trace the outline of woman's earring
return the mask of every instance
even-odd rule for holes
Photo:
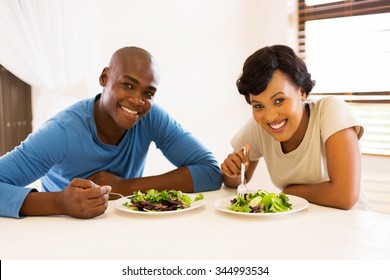
[[[302,89],[301,90],[301,98],[304,102],[306,100],[307,96],[306,92]]]

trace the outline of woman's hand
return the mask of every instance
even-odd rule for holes
[[[245,156],[242,149],[228,155],[228,156],[221,165],[221,169],[223,174],[223,182],[225,186],[234,188],[238,186],[241,182],[241,164],[243,163],[245,166],[245,179],[248,183],[252,177],[252,176],[257,165],[258,161],[249,161],[250,149],[250,144],[245,144],[246,151]]]
[[[225,175],[229,177],[239,177],[241,173],[241,166],[242,162],[245,166],[246,170],[249,166],[249,162],[250,146],[248,143],[245,147],[246,151],[245,155],[243,149],[240,149],[235,152],[228,155],[228,156],[221,165],[221,169],[224,174]]]

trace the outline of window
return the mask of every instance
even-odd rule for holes
[[[299,0],[299,53],[306,62],[309,70],[317,83],[313,91],[312,96],[337,95],[347,101],[357,117],[365,128],[365,133],[360,141],[363,154],[390,155],[390,1],[386,0],[327,1],[323,0]]]

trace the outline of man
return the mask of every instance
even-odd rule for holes
[[[185,130],[160,107],[153,104],[159,80],[159,69],[156,61],[147,51],[134,47],[126,47],[114,52],[108,67],[104,68],[99,80],[103,89],[102,93],[93,98],[81,101],[57,114],[12,151],[0,158],[0,215],[12,217],[35,215],[56,215],[61,214],[79,218],[92,218],[104,213],[107,208],[109,193],[114,192],[126,195],[132,194],[135,190],[158,189],[175,189],[187,192],[198,192],[218,189],[221,185],[221,174],[217,162],[211,153],[189,133]],[[141,178],[144,169],[146,157],[151,142],[154,142],[168,160],[179,168],[160,175]],[[21,187],[33,182],[41,177],[43,192]]]

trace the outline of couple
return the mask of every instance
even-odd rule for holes
[[[183,129],[171,116],[153,101],[159,84],[159,68],[153,56],[145,50],[137,47],[124,47],[114,53],[107,67],[103,69],[98,81],[104,90],[95,97],[81,101],[58,113],[12,151],[0,158],[0,216],[15,217],[38,215],[66,215],[78,218],[92,218],[103,214],[107,208],[111,192],[128,195],[137,190],[158,189],[174,189],[186,192],[199,192],[220,189],[222,182],[229,187],[237,187],[240,183],[240,167],[243,162],[246,167],[246,181],[250,180],[260,158],[264,157],[274,184],[286,193],[300,196],[313,203],[347,210],[354,206],[359,199],[360,185],[360,154],[358,140],[364,132],[344,102],[332,97],[315,102],[306,100],[314,85],[303,61],[288,46],[276,45],[259,49],[246,60],[241,77],[237,81],[238,91],[252,107],[253,117],[232,139],[233,152],[227,156],[220,168],[214,155],[191,134]],[[161,175],[142,177],[147,153],[152,141],[167,159],[178,168]],[[23,187],[41,178],[43,192]],[[241,150],[244,145],[248,152],[244,155]]]

